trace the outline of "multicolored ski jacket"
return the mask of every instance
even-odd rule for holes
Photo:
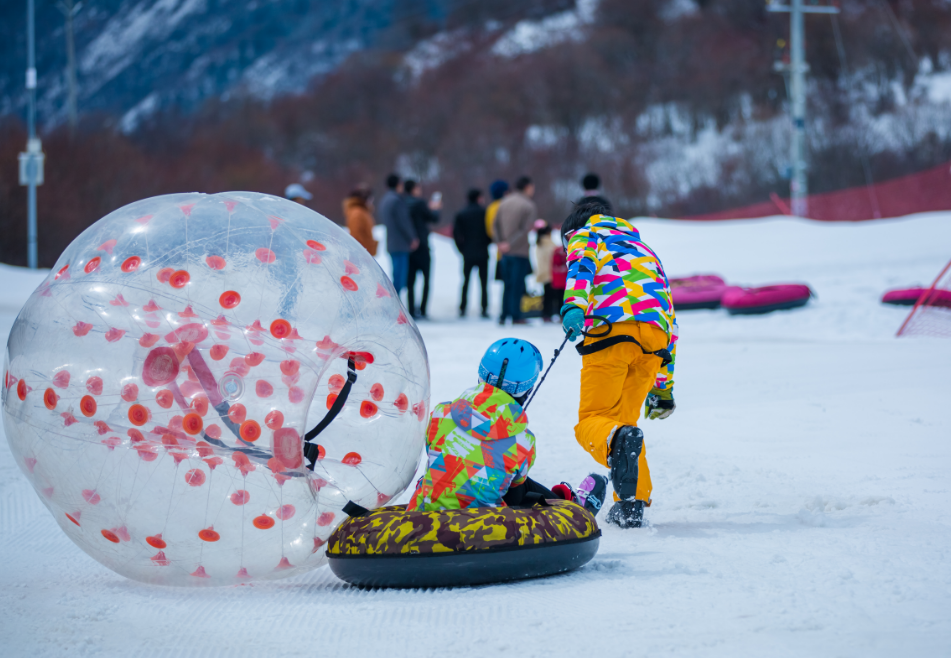
[[[462,394],[457,400],[437,405],[432,413],[427,435],[428,466],[407,508],[412,511],[429,511],[506,505],[501,498],[510,487],[524,483],[535,458],[535,437],[527,428],[527,418],[519,404],[507,393],[486,383],[481,383]]]
[[[584,310],[585,314],[602,316],[612,322],[637,321],[655,325],[666,332],[670,340],[668,348],[675,360],[678,329],[668,280],[658,256],[642,241],[638,232],[631,223],[623,219],[601,215],[591,217],[585,226],[570,234],[568,245],[568,277],[564,300],[565,306],[572,305]],[[663,389],[673,385],[674,362],[657,373],[656,386]],[[586,319],[586,327],[590,329],[594,322]]]

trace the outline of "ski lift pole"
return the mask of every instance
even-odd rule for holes
[[[567,332],[565,337],[559,348],[556,349],[549,365],[536,386],[529,399],[523,407],[523,411],[526,410],[536,395],[538,390],[547,377],[547,375],[564,348],[572,334],[572,332]]]
[[[35,59],[35,39],[34,0],[27,0],[27,32],[28,58],[26,74],[26,87],[28,94],[28,112],[27,116],[28,134],[27,150],[19,155],[19,174],[20,184],[28,187],[28,228],[27,234],[28,249],[27,259],[30,270],[38,267],[37,244],[36,187],[43,183],[44,156],[40,140],[36,137],[35,122],[35,112],[37,79]]]

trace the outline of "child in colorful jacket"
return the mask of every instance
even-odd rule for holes
[[[642,432],[637,426],[641,404],[644,408],[648,418],[667,418],[674,411],[673,378],[678,330],[667,277],[656,253],[643,243],[637,230],[628,221],[607,215],[608,209],[598,202],[578,205],[562,226],[569,269],[562,313],[563,327],[571,340],[586,335],[577,348],[582,357],[579,421],[575,428],[576,439],[599,463],[610,468],[616,503],[608,514],[608,521],[623,527],[640,527],[645,506],[649,506],[652,487]]]
[[[564,482],[550,490],[527,477],[536,455],[535,436],[528,429],[528,420],[523,407],[541,371],[542,359],[537,347],[526,341],[508,337],[492,344],[480,363],[478,384],[453,401],[437,405],[432,413],[427,435],[428,466],[409,504],[411,511],[434,511],[446,509],[519,505],[527,494],[538,494],[545,498],[561,498],[577,502],[596,515],[606,494],[607,478],[596,474],[589,475],[576,492]]]

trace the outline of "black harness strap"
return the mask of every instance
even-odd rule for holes
[[[637,340],[630,336],[624,335],[617,335],[608,337],[586,345],[582,344],[576,345],[576,349],[579,354],[583,356],[595,353],[621,343],[633,343],[640,347],[643,353],[656,356],[662,359],[662,367],[666,366],[672,362],[672,357],[670,353],[666,348],[652,352],[645,349]]]
[[[347,380],[325,417],[312,429],[305,434],[303,450],[304,455],[308,462],[307,468],[313,472],[320,451],[317,444],[311,443],[339,414],[343,408],[351,391],[353,384],[357,381],[357,376],[354,356],[349,356],[348,364]]]
[[[605,318],[600,316],[586,316],[586,318],[606,323],[607,327],[605,331],[595,334],[590,331],[585,333],[585,337],[602,339],[586,345],[582,342],[575,346],[577,352],[582,356],[589,355],[622,343],[632,343],[637,345],[645,355],[653,355],[662,359],[661,367],[665,367],[673,361],[672,355],[666,348],[651,352],[647,350],[633,337],[626,335],[609,335],[613,328],[613,324]]]

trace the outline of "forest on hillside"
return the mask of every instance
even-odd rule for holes
[[[355,53],[333,72],[314,81],[306,92],[265,101],[241,94],[207,101],[196,111],[168,111],[143,119],[132,132],[121,130],[115,115],[87,115],[73,134],[64,125],[43,135],[47,159],[46,182],[39,192],[41,264],[49,265],[80,231],[108,212],[136,199],[170,192],[252,190],[280,194],[288,183],[303,180],[315,197],[310,207],[339,221],[343,195],[362,181],[381,191],[383,177],[393,169],[421,178],[429,190],[441,189],[450,212],[462,204],[466,189],[528,172],[537,182],[540,211],[557,225],[578,193],[577,180],[589,169],[600,173],[621,214],[681,217],[766,200],[771,192],[786,194],[787,95],[783,76],[773,71],[773,63],[787,57],[788,16],[767,13],[763,0],[601,0],[590,18],[569,27],[556,44],[503,55],[492,51],[501,33],[514,23],[495,22],[511,2],[464,2],[437,22],[408,9],[378,47]],[[951,104],[934,102],[921,79],[951,71],[951,3],[946,0],[842,0],[837,25],[825,16],[808,17],[810,191],[836,190],[917,171],[951,160]],[[25,190],[17,185],[13,164],[26,141],[22,120],[7,116],[0,123],[0,221],[2,262],[23,264],[25,251]],[[550,2],[542,9],[570,11],[574,2]]]

